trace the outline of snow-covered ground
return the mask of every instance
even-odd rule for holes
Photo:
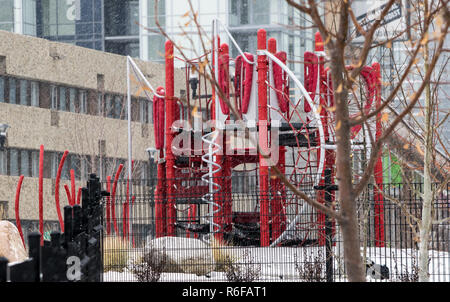
[[[323,247],[308,247],[304,248],[282,247],[271,248],[245,247],[228,247],[222,249],[226,251],[244,269],[249,268],[260,270],[260,277],[258,281],[274,282],[305,281],[300,278],[295,263],[301,265],[319,256],[324,260],[325,250]],[[366,257],[378,264],[388,266],[390,276],[388,280],[382,281],[401,281],[401,277],[412,277],[415,265],[417,265],[417,251],[410,249],[397,249],[385,247],[381,248],[370,247],[366,251]],[[430,251],[430,260],[429,271],[431,281],[440,282],[450,282],[450,253],[435,251]],[[225,273],[212,271],[208,276],[198,276],[194,274],[174,273],[162,273],[159,282],[216,282],[227,281]],[[135,277],[127,267],[123,272],[115,272],[111,271],[104,273],[104,281],[109,282],[133,282],[137,281]],[[346,281],[345,275],[342,269],[342,259],[335,256],[334,267],[335,281]],[[143,250],[138,250],[133,253],[135,259]],[[380,280],[367,277],[367,281],[380,281]],[[325,264],[322,260],[323,270],[325,270]],[[338,255],[340,251],[336,250],[334,252]]]

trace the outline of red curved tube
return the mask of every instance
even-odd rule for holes
[[[72,206],[74,206],[71,203],[72,198],[71,195],[69,187],[66,183],[64,186],[66,193],[69,205]]]
[[[81,199],[82,188],[80,187],[79,186],[77,197],[77,205],[80,205]]]
[[[287,74],[281,68],[278,64],[273,64],[273,72],[274,82],[276,90],[276,94],[280,110],[284,113],[289,110],[289,79]],[[285,64],[287,60],[287,55],[285,51],[281,51],[274,54],[278,59]]]
[[[60,162],[57,173],[56,177],[55,186],[55,202],[58,218],[60,225],[61,232],[65,233],[64,232],[64,225],[60,207],[59,192],[60,177],[65,160],[69,152],[70,151],[66,150],[63,155]]]
[[[318,76],[319,70],[318,59],[317,55],[311,52],[304,52],[304,85],[306,89],[310,94],[311,99],[314,100],[316,92],[318,81]],[[304,101],[304,112],[310,112],[311,108],[308,102]]]
[[[111,230],[111,215],[110,211],[111,203],[110,196],[107,196],[106,199],[106,230],[108,235],[110,234]],[[110,193],[111,193],[111,176],[107,176],[107,192]]]
[[[76,193],[75,190],[75,177],[74,170],[72,169],[70,170],[71,182],[71,206],[74,206],[75,204]]]
[[[23,233],[20,220],[19,211],[19,207],[20,193],[22,184],[24,177],[22,174],[19,179],[19,180],[16,191],[15,204],[15,208],[16,224],[24,247],[26,248],[24,240]]]
[[[235,77],[234,82],[235,92],[237,99],[238,107],[241,113],[245,114],[247,113],[250,100],[251,93],[253,80],[253,65],[249,63],[243,59],[242,55],[240,55],[236,58],[235,65]],[[245,57],[250,61],[254,61],[253,55],[249,53],[244,53]]]
[[[118,230],[115,212],[115,195],[117,186],[117,182],[121,172],[123,168],[123,164],[120,164],[116,173],[115,178],[113,184],[112,194],[111,203],[111,208],[114,230],[116,234],[118,234]]]
[[[43,222],[43,174],[44,154],[44,147],[42,144],[40,147],[39,168],[39,231],[41,235],[40,243],[42,247],[44,242],[44,236],[43,238],[44,233]]]

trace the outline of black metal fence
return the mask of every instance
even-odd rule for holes
[[[36,232],[28,234],[28,245],[29,259],[19,263],[8,263],[7,258],[0,258],[0,282],[48,282],[79,281],[98,282],[102,281],[103,264],[101,251],[102,235],[102,218],[103,206],[101,201],[103,194],[99,180],[94,174],[91,174],[86,187],[82,189],[82,205],[64,206],[64,234],[56,231],[51,233],[51,240],[44,240],[41,246],[41,234]]]
[[[170,196],[158,197],[158,179],[122,181],[110,185],[110,192],[115,186],[115,194],[105,202],[104,215],[105,237],[103,247],[104,269],[103,281],[318,281],[346,281],[342,240],[337,223],[314,209],[275,178],[270,178],[268,192],[263,192],[260,188],[258,178],[252,179],[248,175],[241,177],[225,177],[217,180],[224,189],[216,194],[212,200],[221,206],[216,207],[208,203],[207,184],[198,179],[173,180],[176,188]],[[383,184],[383,198],[376,204],[374,194],[374,185],[369,185],[358,200],[358,210],[362,253],[365,262],[368,281],[418,281],[418,236],[417,221],[421,216],[421,200],[422,184]],[[433,216],[442,223],[433,225],[430,247],[429,274],[432,281],[450,281],[450,223],[445,218],[450,216],[450,203],[447,185],[436,197],[433,207]],[[339,193],[330,181],[312,186],[312,178],[296,182],[296,187],[308,195],[332,206],[340,206],[334,202]],[[261,201],[265,197],[269,205],[268,230],[270,246],[261,247]],[[165,216],[157,211],[157,202],[163,202]],[[221,227],[211,227],[211,222],[220,223]],[[221,211],[211,216],[211,209]],[[167,188],[166,183],[160,184],[162,189]],[[170,198],[175,204],[167,203]]]

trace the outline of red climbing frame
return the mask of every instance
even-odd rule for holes
[[[285,51],[277,51],[275,38],[266,39],[266,30],[260,29],[257,34],[257,57],[249,53],[240,54],[235,60],[235,71],[234,88],[236,107],[241,115],[248,113],[251,97],[255,63],[257,66],[257,89],[258,141],[261,152],[257,157],[220,153],[214,156],[215,162],[223,169],[214,175],[215,181],[222,188],[214,196],[214,224],[220,225],[221,232],[215,232],[215,239],[223,240],[223,232],[229,231],[232,223],[231,170],[240,163],[257,163],[259,172],[259,187],[260,191],[259,208],[260,242],[261,246],[268,246],[286,230],[286,190],[279,179],[270,179],[267,161],[262,154],[268,154],[270,146],[269,128],[271,121],[268,114],[268,58],[261,50],[267,50],[284,64],[287,60]],[[155,135],[156,147],[160,159],[157,164],[158,181],[155,192],[156,237],[176,236],[177,210],[176,196],[183,193],[193,194],[192,189],[183,189],[179,178],[194,174],[181,174],[176,164],[177,157],[173,154],[171,146],[177,133],[170,128],[179,116],[179,110],[174,93],[174,49],[171,41],[166,41],[165,48],[166,74],[164,91],[163,87],[158,87],[158,95],[165,93],[165,97],[154,99],[155,121]],[[329,70],[325,66],[324,44],[318,32],[315,37],[315,52],[305,52],[305,87],[320,111],[321,120],[324,130],[324,142],[333,141],[333,134],[330,130],[332,125],[332,114],[326,109],[333,106],[333,93],[332,82]],[[221,94],[214,85],[208,109],[212,120],[217,119],[216,112],[226,116],[225,122],[230,120],[231,111],[223,95],[228,98],[231,94],[229,70],[229,48],[227,44],[220,44],[220,37],[214,37],[212,63],[217,59],[218,86]],[[275,89],[280,113],[290,125],[291,116],[288,75],[277,65],[273,63],[273,86],[269,89]],[[375,78],[370,70],[376,70],[375,65],[363,68],[362,74],[370,88],[375,83],[379,83],[379,72]],[[335,150],[327,149],[324,154],[324,169],[331,169],[334,176]],[[376,206],[376,226],[377,240],[383,239],[382,221],[382,206]],[[319,228],[319,243],[325,244],[324,228],[325,218],[324,214],[317,214],[317,224]],[[281,172],[285,173],[286,147],[280,146],[277,166]],[[186,209],[189,223],[196,221],[199,209],[193,204]],[[201,162],[199,154],[189,156],[189,165]],[[224,134],[219,136],[216,142],[224,144],[228,142],[228,138]],[[201,197],[206,191],[202,187],[197,189],[195,196]],[[305,113],[311,112],[311,108],[305,100],[303,108]],[[317,192],[318,201],[324,202],[324,192]],[[376,171],[382,170],[380,160]],[[364,110],[369,110],[372,104],[367,104]],[[377,138],[380,129],[377,122]],[[361,129],[352,129],[356,134]],[[192,236],[188,230],[187,236]],[[381,86],[377,86],[378,92]]]

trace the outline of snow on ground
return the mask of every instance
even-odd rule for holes
[[[300,279],[295,266],[296,262],[300,265],[317,257],[324,260],[325,250],[323,247],[307,247],[303,248],[283,247],[266,247],[262,248],[256,247],[227,247],[222,249],[228,253],[236,263],[240,263],[245,268],[251,267],[254,269],[260,269],[260,277],[258,281],[274,282],[305,281]],[[397,249],[386,247],[378,248],[372,247],[366,249],[366,257],[378,264],[385,265],[389,268],[390,275],[390,279],[385,281],[400,281],[400,275],[412,275],[414,265],[417,265],[417,251],[410,249]],[[430,277],[431,281],[446,282],[450,282],[450,253],[435,251],[430,251]],[[206,276],[198,276],[194,274],[174,273],[162,273],[160,282],[215,282],[228,281],[224,272],[212,272]],[[108,272],[104,273],[104,281],[109,282],[137,282],[135,277],[127,268],[122,272]],[[335,258],[334,264],[335,272],[335,281],[347,281],[341,268],[342,259]],[[140,250],[132,253],[134,260],[144,251]],[[367,281],[380,281],[378,280],[367,277]],[[323,269],[326,267],[323,263]]]

